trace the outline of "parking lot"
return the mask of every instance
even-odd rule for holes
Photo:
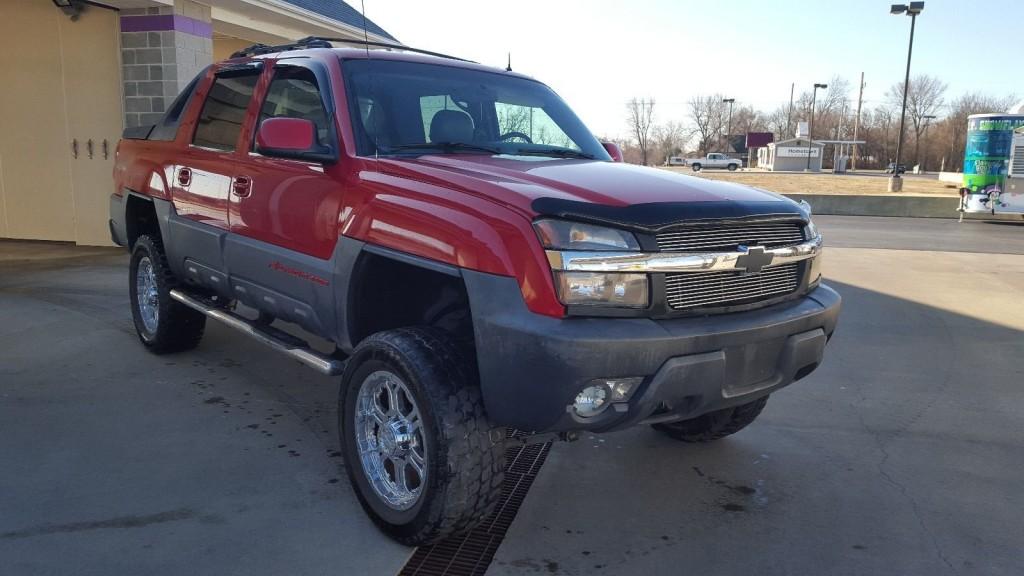
[[[761,419],[737,435],[710,445],[680,444],[646,427],[554,445],[488,572],[494,574],[1020,574],[1024,567],[1024,496],[1024,224],[950,220],[817,217],[826,238],[825,277],[844,296],[844,312],[821,369],[771,398]],[[334,427],[337,384],[212,322],[201,346],[192,352],[158,358],[143,351],[131,327],[124,252],[8,242],[0,244],[0,572],[7,574],[396,574],[412,552],[381,536],[362,512],[345,478]]]

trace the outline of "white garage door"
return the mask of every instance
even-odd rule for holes
[[[3,56],[4,89],[0,91],[0,237],[71,241],[91,245],[110,244],[107,226],[108,199],[112,189],[113,153],[122,128],[118,19],[117,12],[89,5],[74,22],[49,2],[37,0],[0,0],[0,52]]]

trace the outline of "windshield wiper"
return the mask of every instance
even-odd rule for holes
[[[579,151],[567,148],[539,149],[519,148],[515,153],[521,155],[529,155],[548,156],[566,158],[595,159],[595,156]]]
[[[466,151],[482,151],[497,154],[501,153],[500,148],[466,142],[450,141],[437,142],[406,144],[394,145],[386,148],[386,152],[406,151],[439,150],[443,152]]]

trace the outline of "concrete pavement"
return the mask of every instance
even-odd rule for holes
[[[17,245],[0,243],[10,260],[0,268],[0,571],[14,576],[147,574],[152,575],[211,574],[226,575],[395,574],[410,552],[381,535],[363,513],[349,487],[337,445],[334,419],[337,382],[285,359],[211,321],[199,350],[161,357],[144,352],[132,328],[127,297],[127,257],[122,250],[110,250],[70,260],[59,256],[75,248],[49,247],[59,257],[49,264],[36,255],[30,260],[16,258]]]
[[[684,445],[644,427],[554,446],[489,574],[1019,574],[1024,568],[1020,488],[1024,483],[1024,306],[1024,226],[912,219],[817,217],[828,245],[826,277],[845,297],[843,318],[821,370],[772,398],[760,420],[738,435],[711,445]],[[166,357],[147,355],[135,338],[128,309],[124,252],[0,244],[0,574],[395,574],[410,552],[381,536],[363,514],[346,482],[335,439],[336,383],[212,323],[199,350]]]

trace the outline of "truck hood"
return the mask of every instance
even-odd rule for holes
[[[773,214],[805,215],[798,204],[780,195],[743,185],[690,176],[665,170],[611,162],[524,156],[451,155],[382,159],[387,171],[397,176],[455,188],[517,208],[532,216],[547,214],[566,216],[577,215],[588,219],[611,220],[645,226],[654,226],[680,220],[739,217]]]

